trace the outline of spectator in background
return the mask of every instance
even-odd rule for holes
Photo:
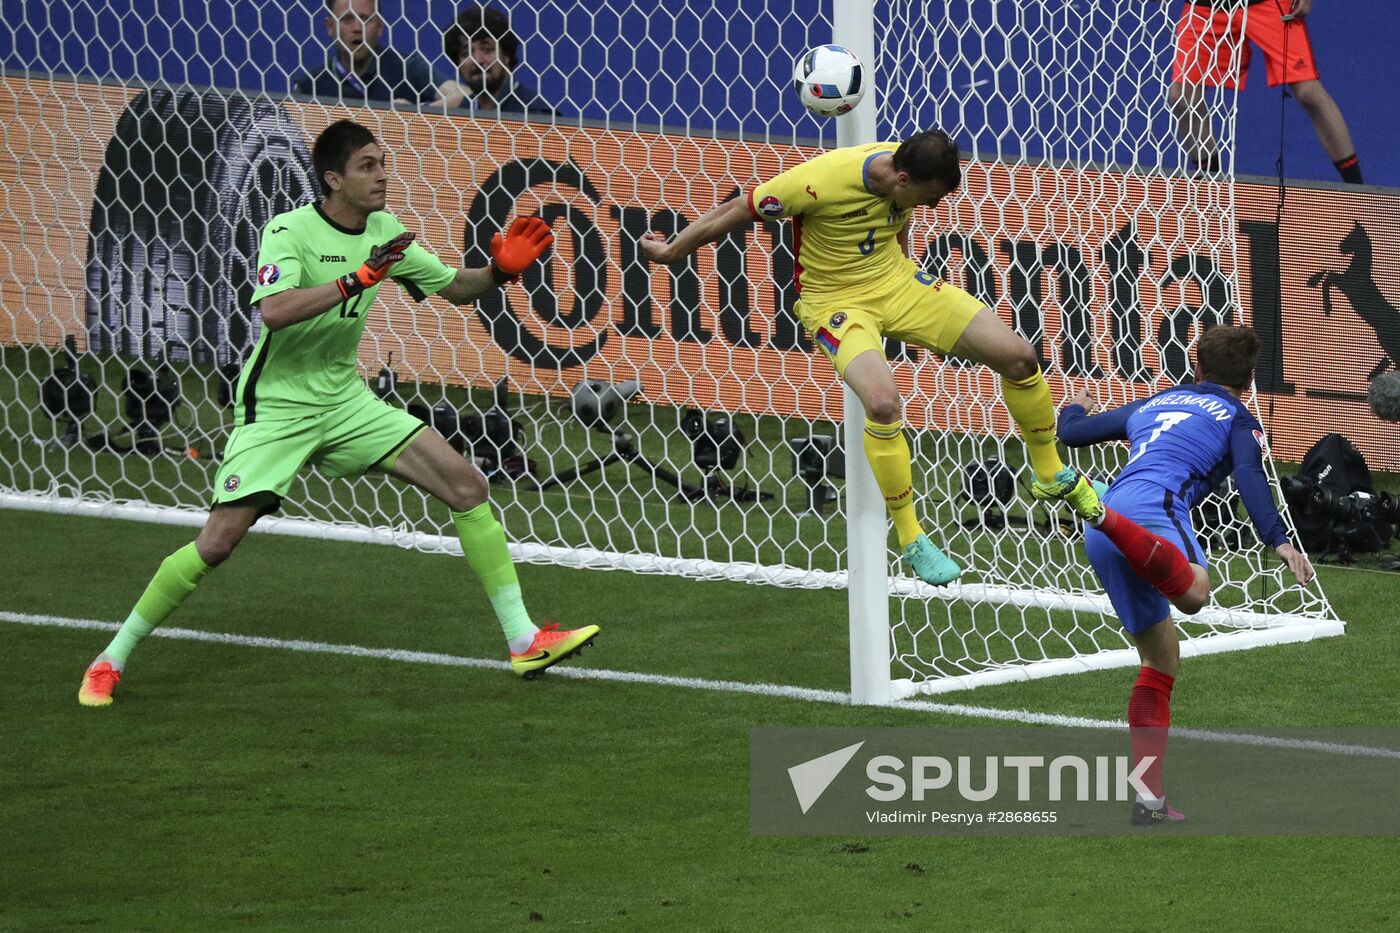
[[[457,77],[440,85],[438,92],[446,107],[465,107],[482,114],[527,114],[543,117],[553,116],[556,112],[535,90],[516,80],[515,71],[519,63],[519,40],[511,30],[508,15],[496,8],[473,5],[465,8],[444,34],[444,53],[457,69]]]
[[[416,104],[435,101],[437,79],[427,61],[416,53],[405,57],[390,49],[378,48],[385,25],[377,10],[377,0],[326,0],[328,12],[325,21],[326,31],[333,44],[324,67],[319,71],[304,74],[295,85],[296,92],[324,99],[351,102],[369,100]]]
[[[1268,86],[1275,87],[1283,82],[1311,120],[1319,139],[1345,182],[1359,184],[1363,183],[1356,152],[1340,109],[1319,80],[1305,20],[1314,0],[1185,0],[1177,28],[1172,80],[1168,97],[1182,144],[1197,167],[1210,172],[1220,171],[1220,157],[1206,105],[1205,86],[1244,89],[1251,52],[1248,42],[1259,47],[1266,61]]]

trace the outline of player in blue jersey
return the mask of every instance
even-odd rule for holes
[[[1265,440],[1261,426],[1239,398],[1252,382],[1259,344],[1255,331],[1241,327],[1213,327],[1203,333],[1196,348],[1197,382],[1171,388],[1147,399],[1092,416],[1086,412],[1095,400],[1085,392],[1070,401],[1058,418],[1058,435],[1069,448],[1122,439],[1130,443],[1130,458],[1103,499],[1104,511],[1085,532],[1085,549],[1122,625],[1136,642],[1142,665],[1128,705],[1135,763],[1148,755],[1156,759],[1143,778],[1154,797],[1137,799],[1133,812],[1133,823],[1152,824],[1185,818],[1167,806],[1161,783],[1161,761],[1170,722],[1170,697],[1179,663],[1179,642],[1169,607],[1191,615],[1203,607],[1212,589],[1206,559],[1191,527],[1192,508],[1231,475],[1262,543],[1273,547],[1302,585],[1315,575],[1307,558],[1290,543],[1261,463]]]

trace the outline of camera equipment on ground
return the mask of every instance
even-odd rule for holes
[[[82,422],[94,413],[99,380],[81,372],[75,338],[70,334],[64,341],[63,350],[54,359],[53,372],[40,383],[40,406],[54,422],[54,436],[46,441],[49,445],[71,448],[80,444],[98,453],[157,455],[168,452],[199,458],[199,450],[184,445],[165,445],[161,435],[184,403],[180,378],[167,360],[163,359],[152,369],[137,365],[128,370],[121,384],[119,400],[125,426],[84,436]]]
[[[822,515],[827,505],[837,500],[840,496],[827,479],[835,477],[843,479],[846,475],[846,464],[844,452],[833,435],[811,435],[806,437],[791,439],[788,444],[792,452],[794,474],[803,480],[809,487],[809,512]]]
[[[1383,420],[1393,422],[1400,422],[1400,370],[1379,375],[1370,383],[1368,401],[1374,414]]]
[[[1013,520],[1007,513],[1008,507],[1016,501],[1016,479],[1014,471],[1002,461],[992,458],[968,464],[963,471],[964,496],[978,509],[978,514],[970,519],[963,519],[963,527],[985,527],[999,530]],[[1029,518],[1017,517],[1014,523],[1029,527]]]
[[[460,410],[444,397],[430,408],[425,402],[415,401],[407,406],[408,412],[433,427],[457,452],[469,457],[478,465],[489,480],[516,480],[535,474],[537,465],[524,455],[525,428],[506,411],[509,398],[508,380],[504,377],[494,385],[492,407],[484,412]],[[376,395],[382,386],[387,388],[387,398],[396,394],[394,375],[387,367],[381,371],[375,387]]]
[[[747,440],[726,414],[706,414],[698,409],[685,409],[680,420],[680,430],[691,440],[692,459],[704,474],[703,483],[696,485],[685,480],[677,473],[642,456],[633,433],[612,427],[613,420],[625,412],[625,403],[638,395],[641,387],[636,380],[615,384],[585,378],[571,393],[571,409],[579,421],[591,429],[611,433],[614,448],[603,457],[592,459],[540,481],[537,487],[542,490],[565,484],[619,462],[631,464],[659,481],[677,489],[681,498],[691,502],[726,500],[748,502],[772,500],[773,494],[728,481],[717,474],[718,470],[731,470],[738,464]]]
[[[588,427],[608,432],[612,431],[610,425],[625,403],[639,394],[641,390],[641,382],[633,380],[615,384],[593,379],[583,379],[571,393],[571,404],[574,415]]]
[[[736,467],[748,442],[746,437],[727,414],[710,414],[697,409],[686,409],[680,420],[681,431],[691,440],[693,461],[704,474],[703,488],[698,497],[683,487],[681,491],[683,496],[692,501],[700,499],[728,499],[738,502],[766,501],[773,499],[773,494],[724,480],[716,474],[718,470],[730,470]]]
[[[392,367],[393,357],[392,351],[388,357],[387,364],[379,369],[372,385],[371,390],[376,397],[391,404],[397,404],[398,398],[398,379]]]
[[[51,374],[42,381],[40,388],[41,406],[53,421],[55,430],[52,443],[65,447],[74,447],[81,441],[81,421],[92,412],[96,382],[92,377],[79,372],[75,337],[70,335],[64,338],[64,351],[55,357]]]

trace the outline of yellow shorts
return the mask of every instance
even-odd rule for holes
[[[874,348],[883,353],[883,337],[890,337],[944,354],[950,353],[971,320],[985,306],[976,297],[920,269],[902,283],[878,296],[824,299],[819,302],[800,299],[795,306],[799,318],[812,338],[843,377],[846,365],[860,352]],[[854,328],[865,333],[850,334]]]

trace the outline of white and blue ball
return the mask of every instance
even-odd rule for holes
[[[821,45],[808,50],[796,60],[794,70],[794,86],[805,108],[815,115],[827,117],[849,113],[861,100],[868,84],[868,73],[858,57],[850,50],[840,45]]]

